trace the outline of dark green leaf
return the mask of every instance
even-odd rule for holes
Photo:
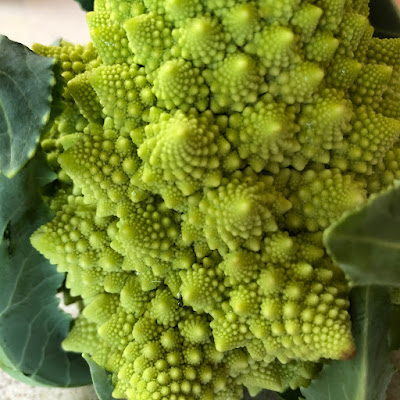
[[[86,11],[93,11],[94,7],[94,0],[74,0],[79,3],[82,9]]]
[[[358,211],[345,215],[336,223],[331,225],[324,233],[324,241],[329,253],[351,279],[355,285],[384,285],[400,287],[400,188],[395,188],[369,201],[367,205]]]
[[[370,23],[374,26],[375,30],[375,36],[385,38],[389,38],[400,37],[400,14],[399,7],[396,3],[396,0],[370,0]]]
[[[53,75],[54,60],[37,55],[21,44],[11,41],[7,37],[0,35],[0,161],[0,171],[6,176],[11,178],[25,165],[28,160],[34,156],[39,138],[50,118],[52,91],[56,81]]]
[[[42,154],[38,153],[12,180],[0,175],[0,336],[0,365],[8,374],[27,383],[52,386],[80,386],[90,383],[90,375],[86,364],[80,355],[64,352],[61,347],[61,343],[68,333],[71,317],[59,309],[58,300],[55,295],[64,278],[50,263],[31,246],[30,239],[32,232],[52,217],[40,196],[39,187],[55,179],[55,175],[47,169]]]
[[[301,390],[307,400],[336,400],[340,399],[357,400],[384,400],[387,386],[394,371],[390,359],[390,354],[387,340],[390,312],[390,297],[388,289],[374,286],[353,289],[351,295],[351,311],[353,326],[353,332],[357,349],[357,356],[351,361],[334,361],[324,366],[318,378],[307,388]]]
[[[90,368],[90,372],[92,377],[94,387],[99,400],[111,400],[115,399],[112,396],[113,388],[111,380],[111,376],[105,369],[101,367],[91,359],[89,355],[83,353],[83,357],[87,362]]]
[[[400,306],[398,305],[392,305],[392,311],[390,319],[389,340],[390,349],[393,350],[400,350]]]

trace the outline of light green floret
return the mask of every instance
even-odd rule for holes
[[[239,46],[244,46],[245,42],[251,41],[255,33],[260,31],[261,27],[259,11],[254,1],[249,3],[239,4],[229,10],[223,18],[222,23],[225,29],[231,36],[235,43]]]
[[[320,19],[323,13],[322,9],[312,4],[306,3],[304,4],[300,4],[298,9],[294,14],[290,22],[293,27],[295,32],[300,35],[300,37],[306,44],[310,41],[313,35],[317,28]]]
[[[318,89],[324,77],[324,71],[318,64],[309,62],[302,62],[288,70],[283,72],[277,77],[276,82],[270,84],[269,88],[269,92],[275,96],[278,96],[284,102],[287,104],[302,103],[310,101],[311,97]]]
[[[211,325],[216,344],[226,349],[246,346],[250,353],[254,342],[253,336],[261,341],[260,356],[274,356],[284,362],[296,356],[304,360],[317,360],[320,354],[324,357],[346,358],[355,350],[350,333],[346,333],[350,321],[345,311],[347,302],[346,298],[348,291],[343,276],[337,268],[326,262],[319,261],[317,267],[307,263],[289,263],[282,267],[278,267],[272,264],[266,265],[262,271],[256,284],[239,285],[231,294],[232,313],[217,317]],[[243,312],[246,307],[262,303],[250,313]],[[234,331],[226,329],[232,322],[238,326]],[[310,322],[316,324],[319,328],[311,329]],[[242,335],[237,334],[238,329]]]
[[[303,234],[290,237],[288,232],[279,231],[268,236],[264,240],[261,252],[261,261],[267,264],[271,263],[281,265],[301,259],[307,262],[313,263],[320,260],[324,255],[322,240],[319,232],[315,234]]]
[[[318,365],[308,362],[296,361],[292,361],[283,365],[278,362],[276,362],[266,365],[260,362],[253,362],[250,367],[251,371],[241,379],[244,385],[249,388],[250,394],[254,396],[265,387],[269,387],[273,390],[280,392],[288,388],[307,386],[310,379],[317,373],[319,369]]]
[[[175,184],[172,184],[162,179],[162,174],[161,170],[156,170],[150,166],[142,163],[141,167],[137,171],[131,179],[131,182],[134,187],[131,193],[133,201],[140,201],[148,196],[148,191],[153,190],[155,194],[160,194],[166,206],[171,209],[182,212],[187,209],[187,205],[185,203],[185,197],[182,192]],[[134,196],[136,200],[133,199]]]
[[[81,314],[75,321],[66,339],[62,343],[62,348],[66,351],[81,352],[93,353],[99,345],[99,337],[97,333],[97,324],[90,321]]]
[[[88,123],[87,119],[80,113],[77,105],[71,102],[67,102],[61,114],[55,118],[54,123],[50,130],[44,135],[41,141],[41,146],[46,154],[48,164],[57,172],[59,181],[67,184],[71,184],[71,180],[65,172],[66,171],[61,170],[58,161],[58,156],[63,152],[65,143],[78,134],[83,132]]]
[[[209,319],[204,315],[198,315],[190,314],[187,318],[178,323],[178,328],[182,337],[190,343],[197,344],[203,344],[210,343],[211,332]]]
[[[157,323],[165,326],[166,327],[173,327],[177,325],[182,316],[182,315],[177,298],[174,298],[170,290],[166,289],[158,289],[150,305],[150,313],[151,317],[155,319]]]
[[[82,312],[83,316],[90,321],[98,325],[101,325],[108,321],[116,311],[119,305],[119,296],[115,294],[101,293],[96,296],[87,304]]]
[[[186,19],[195,17],[197,15],[202,15],[203,5],[201,0],[166,0],[164,5],[165,9],[165,16],[166,20],[173,21],[176,26],[180,26]]]
[[[137,320],[133,315],[128,313],[120,306],[117,310],[107,322],[103,324],[99,327],[98,332],[99,336],[105,341],[112,347],[116,347],[119,351],[116,355],[119,359],[119,362],[121,362],[121,354],[129,342],[133,341],[132,329],[135,324]],[[121,365],[120,365],[110,371],[114,372],[119,369]]]
[[[120,302],[122,306],[127,312],[131,313],[135,316],[138,317],[142,315],[148,304],[154,296],[156,294],[152,291],[147,292],[143,291],[140,285],[139,278],[135,275],[131,275],[127,280],[124,286],[120,292]]]
[[[207,11],[211,12],[211,13],[216,15],[220,18],[223,18],[229,10],[230,10],[234,7],[239,4],[245,3],[245,0],[203,0],[205,4]]]
[[[348,133],[351,129],[350,120],[352,116],[352,104],[344,98],[344,93],[340,91],[332,89],[326,89],[313,96],[313,100],[308,104],[304,105],[298,119],[298,123],[300,130],[297,137],[302,146],[302,150],[300,154],[295,154],[292,162],[294,167],[299,170],[302,170],[310,160],[322,163],[329,163],[330,159],[330,150],[343,148],[343,135]]]
[[[88,123],[88,119],[94,119],[98,122],[102,122],[102,117],[99,113],[100,109],[95,94],[87,81],[87,75],[92,69],[97,67],[100,63],[97,52],[92,43],[85,46],[73,45],[64,41],[60,41],[59,45],[49,46],[45,46],[35,43],[32,47],[34,51],[43,56],[56,58],[58,62],[57,67],[57,74],[61,75],[58,79],[52,94],[54,110],[59,110],[60,114],[56,116],[50,129],[44,135],[41,141],[42,149],[45,151],[49,165],[57,172],[59,184],[66,190],[71,190],[71,179],[61,170],[57,160],[58,155],[62,153],[66,135],[82,132]],[[72,89],[77,98],[82,97],[82,110],[77,104],[71,94]],[[74,85],[73,81],[82,83],[83,84]],[[71,87],[67,86],[71,81]]]
[[[234,289],[230,292],[230,305],[235,313],[240,316],[250,316],[259,310],[260,306],[260,298],[258,295],[258,286],[256,282],[246,285],[242,285],[240,284]]]
[[[387,86],[387,90],[383,93],[381,102],[375,107],[376,111],[382,114],[387,117],[399,119],[400,115],[400,110],[397,104],[400,100],[400,67],[396,65],[393,69],[391,78]]]
[[[128,273],[120,271],[116,272],[112,271],[114,272],[110,272],[105,275],[103,285],[105,290],[110,293],[120,293],[124,286],[129,275]]]
[[[279,231],[266,237],[264,240],[261,252],[261,259],[264,263],[283,264],[288,262],[295,258],[296,254],[299,250],[299,247],[293,238],[289,236],[288,232],[281,232]],[[259,263],[257,270],[258,272],[260,268],[260,264]]]
[[[98,10],[96,6],[94,11],[101,11],[108,10],[110,13],[110,19],[113,21],[117,21],[122,24],[125,20],[145,13],[145,6],[142,0],[132,0],[124,1],[104,0],[104,10]],[[96,5],[100,2],[97,0]]]
[[[93,7],[94,11],[106,11],[110,5],[110,3],[114,3],[114,0],[96,0],[94,3]]]
[[[41,253],[46,255],[52,262],[58,265],[59,270],[63,271],[67,271],[73,266],[77,266],[83,270],[89,270],[96,267],[100,264],[110,270],[118,270],[122,259],[118,254],[109,249],[110,240],[105,232],[106,227],[112,222],[112,218],[95,218],[95,208],[83,204],[83,199],[69,196],[69,204],[65,205],[57,214],[54,220],[40,228],[32,237],[32,243]]]
[[[351,175],[343,175],[338,169],[323,169],[317,173],[315,170],[308,170],[300,174],[295,171],[282,170],[282,174],[287,174],[288,178],[288,198],[292,205],[292,209],[285,215],[285,223],[289,230],[298,232],[299,230],[304,229],[313,232],[324,229],[339,218],[342,213],[347,210],[363,204],[366,200],[366,193],[361,183],[354,181]]]
[[[259,7],[261,12],[261,16],[271,23],[277,21],[281,23],[286,23],[290,20],[294,13],[297,9],[301,1],[302,0],[283,0],[279,1],[273,0],[259,0]]]
[[[352,86],[360,71],[363,65],[356,59],[348,57],[343,56],[337,53],[332,60],[326,74],[326,83],[331,87],[346,91]]]
[[[211,339],[208,322],[202,317],[196,316],[187,309],[182,309],[183,315],[178,325],[179,329],[166,329],[156,323],[147,312],[134,324],[133,333],[134,341],[128,344],[123,351],[118,370],[115,370],[114,379],[118,376],[117,385],[113,393],[113,397],[120,398],[124,395],[134,399],[164,398],[189,399],[193,400],[198,399],[236,399],[239,395],[241,385],[228,378],[228,370],[232,370],[238,362],[234,363],[235,358],[229,358],[222,354],[216,352],[210,340]],[[186,340],[185,335],[197,344],[192,343]],[[121,386],[125,388],[125,392],[119,390]],[[242,367],[240,372],[245,372]],[[229,396],[234,393],[234,397]]]
[[[225,293],[226,287],[223,282],[224,275],[222,269],[215,266],[217,265],[211,261],[211,266],[208,259],[204,259],[202,264],[197,263],[192,265],[190,269],[180,272],[182,283],[180,290],[182,297],[183,303],[190,306],[194,311],[211,313],[216,309],[218,309],[221,301],[225,299]]]
[[[90,35],[104,65],[111,65],[115,63],[121,63],[128,59],[132,62],[132,54],[128,46],[128,40],[124,31],[118,22],[110,22],[110,17],[111,13],[107,11],[97,11],[87,13],[87,19]]]
[[[46,57],[55,57],[60,63],[61,71],[61,75],[67,82],[86,70],[90,70],[93,67],[97,66],[98,53],[98,49],[94,47],[92,42],[85,46],[78,45],[74,45],[66,41],[62,40],[59,46],[47,46],[35,43],[32,47],[32,50],[37,53]]]
[[[217,351],[222,352],[227,352],[227,351],[246,346],[248,329],[244,321],[241,321],[238,317],[229,306],[228,310],[223,310],[226,312],[219,311],[218,313],[214,312],[214,318],[210,325],[212,329]]]
[[[97,95],[90,83],[89,78],[90,71],[83,73],[76,76],[76,77],[69,81],[67,87],[72,96],[79,108],[80,113],[90,122],[101,123],[103,122],[103,115],[101,106]]]
[[[212,93],[212,98],[210,107],[213,112],[222,114],[223,110],[242,111],[246,105],[256,102],[259,96],[267,91],[268,87],[263,78],[266,72],[264,68],[259,66],[253,58],[245,54],[240,53],[236,53],[227,57],[212,70],[205,70],[204,75]]]
[[[278,215],[282,214],[290,208],[290,203],[273,190],[271,177],[265,176],[263,180],[257,179],[251,174],[247,176],[239,171],[229,179],[224,179],[218,189],[206,191],[204,198],[200,203],[200,209],[205,217],[204,234],[210,249],[216,249],[223,254],[228,250],[235,250],[241,247],[254,251],[259,251],[262,236],[267,232],[275,231],[277,227],[272,211],[276,211]]]
[[[124,285],[127,274],[121,271],[123,259],[121,255],[109,247],[111,241],[106,232],[107,228],[112,222],[112,218],[101,218],[95,216],[95,209],[84,205],[81,197],[76,198],[71,195],[68,199],[69,204],[65,205],[57,214],[55,220],[39,229],[32,237],[32,244],[41,252],[58,265],[60,271],[68,271],[66,287],[70,289],[72,296],[80,296],[85,299],[89,299],[96,295],[105,291],[115,293],[120,291]]]
[[[286,155],[291,155],[300,150],[300,145],[296,139],[295,134],[298,129],[294,123],[294,110],[289,108],[283,103],[276,103],[270,98],[266,96],[263,100],[258,102],[253,106],[246,107],[241,114],[234,114],[230,116],[229,123],[229,128],[226,135],[228,139],[237,150],[241,159],[245,160],[257,173],[268,168],[273,168],[284,160]]]
[[[138,64],[146,66],[150,71],[156,69],[160,64],[165,49],[169,49],[172,45],[172,41],[170,29],[166,27],[164,19],[156,14],[152,13],[137,16],[128,20],[124,24],[124,28],[126,31],[129,42],[129,46],[134,54],[133,61]]]
[[[352,102],[355,104],[371,105],[374,109],[382,99],[383,93],[387,90],[393,70],[391,66],[379,64],[364,64],[359,73],[358,76],[353,85],[350,89]]]
[[[398,140],[400,133],[400,124],[399,120],[385,117],[381,114],[377,113],[368,105],[363,105],[356,110],[352,122],[352,130],[346,138],[343,149],[339,150],[334,153],[332,163],[342,169],[348,168],[358,173],[371,175],[373,166],[377,164],[382,160],[386,153]]]
[[[331,32],[317,32],[310,40],[307,44],[305,48],[305,53],[307,60],[315,62],[324,63],[330,62],[336,51],[340,42],[335,38]]]
[[[238,250],[240,251],[231,252],[227,254],[224,258],[223,262],[220,263],[219,266],[223,271],[225,275],[229,278],[229,283],[233,285],[243,282],[248,283],[251,281],[256,279],[258,275],[260,267],[260,262],[261,258],[260,254],[251,251],[245,250]]]
[[[198,68],[194,68],[191,63],[180,59],[174,59],[166,62],[158,69],[154,73],[153,86],[152,90],[157,98],[159,106],[170,110],[177,108],[183,111],[187,111],[194,104],[200,111],[204,111],[208,105],[208,100],[209,88],[204,83],[204,78],[202,77]]]
[[[172,50],[172,55],[176,57],[180,56],[184,59],[191,60],[196,67],[221,61],[224,57],[230,37],[229,34],[223,32],[217,19],[206,17],[200,17],[198,18],[188,19],[183,27],[173,30],[172,35],[176,42]]]
[[[123,128],[128,133],[140,124],[145,108],[153,104],[154,100],[154,96],[142,68],[135,64],[130,65],[126,64],[116,64],[111,66],[102,66],[96,69],[90,74],[89,79],[97,94],[103,107],[103,113],[109,117],[112,117],[114,126],[118,129]]]
[[[165,0],[143,0],[143,2],[146,8],[150,11],[155,13],[159,15],[161,15],[165,13],[165,4],[164,6]]]
[[[268,26],[264,28],[259,32],[254,35],[254,39],[245,46],[245,51],[258,56],[261,63],[268,69],[270,74],[274,76],[277,75],[281,71],[288,68],[291,64],[296,62],[300,59],[297,53],[296,37],[291,29],[287,27],[277,25],[275,26]]]
[[[111,245],[126,257],[132,260],[134,269],[139,272],[146,271],[150,268],[156,276],[166,277],[172,265],[182,269],[191,265],[193,261],[193,254],[191,248],[181,248],[179,244],[180,228],[179,223],[180,221],[179,214],[173,213],[166,208],[165,204],[158,199],[149,197],[145,202],[130,205],[118,206],[117,215],[120,219],[117,224],[118,232]]]
[[[185,197],[190,195],[202,187],[206,186],[217,187],[221,181],[220,158],[230,150],[230,144],[220,135],[218,126],[214,120],[212,113],[208,111],[202,115],[192,111],[185,115],[181,110],[172,115],[162,113],[159,124],[148,124],[145,130],[147,138],[138,149],[138,154],[144,162],[144,170],[142,179],[151,187],[158,187],[160,178],[170,185],[176,185]]]
[[[372,38],[367,52],[368,59],[372,62],[373,61],[379,64],[384,64],[389,65],[396,66],[400,60],[400,39],[384,39]]]
[[[340,53],[348,55],[349,57],[353,57],[359,46],[365,33],[369,26],[368,17],[354,13],[345,13],[339,29],[340,49]]]
[[[367,177],[367,190],[371,193],[376,193],[392,185],[394,181],[400,179],[400,149],[397,143],[392,149],[387,152],[383,158],[378,164],[374,166],[373,173]]]
[[[59,157],[60,165],[74,181],[76,185],[82,189],[86,202],[97,206],[96,211],[98,215],[116,215],[116,204],[129,200],[129,177],[137,170],[137,158],[134,145],[130,139],[121,136],[116,140],[116,132],[111,130],[103,132],[103,128],[99,125],[91,124],[84,135],[80,135],[79,140]],[[93,156],[98,159],[97,164],[92,163]]]
[[[315,5],[319,7],[324,11],[322,16],[320,20],[320,29],[330,31],[337,33],[339,27],[345,13],[346,0],[317,0]]]

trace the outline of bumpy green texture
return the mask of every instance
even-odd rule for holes
[[[71,180],[73,186],[56,196],[54,209],[59,210],[54,220],[37,231],[32,238],[33,245],[68,275],[66,284],[73,296],[82,296],[85,306],[64,344],[65,349],[86,353],[113,374],[114,397],[132,400],[239,400],[244,384],[255,394],[261,387],[279,391],[308,385],[325,359],[347,359],[355,354],[349,313],[349,285],[340,269],[328,257],[322,245],[322,232],[346,211],[364,203],[370,195],[387,187],[400,175],[400,98],[400,41],[372,39],[373,30],[368,22],[368,0],[264,0],[260,1],[178,0],[97,0],[88,21],[94,45],[82,48],[63,43],[58,47],[35,47],[42,54],[54,55],[61,60],[66,85],[64,114],[56,121],[52,137],[42,142],[59,173]]]

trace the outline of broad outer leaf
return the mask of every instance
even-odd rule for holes
[[[355,212],[343,216],[338,222],[331,225],[324,233],[324,243],[330,255],[350,277],[354,285],[379,285],[400,287],[400,188],[395,188],[370,200],[366,206]]]
[[[392,311],[390,319],[389,341],[390,349],[395,351],[400,350],[400,306],[396,304],[397,305],[392,305]]]
[[[30,239],[32,232],[52,217],[49,210],[42,201],[38,191],[40,186],[53,180],[55,175],[49,171],[38,153],[12,180],[0,174],[0,328],[0,367],[14,377],[27,383],[52,386],[80,386],[90,383],[90,376],[86,363],[79,354],[67,353],[62,350],[61,343],[68,333],[71,317],[59,309],[58,300],[55,295],[64,278],[48,261],[31,246]]]
[[[370,0],[370,20],[375,29],[375,36],[385,38],[389,38],[400,37],[400,12],[398,2],[395,0]]]
[[[353,333],[357,349],[357,356],[351,361],[334,361],[324,366],[318,378],[307,388],[301,390],[307,400],[384,400],[387,386],[394,371],[391,364],[387,338],[390,313],[390,296],[387,288],[372,286],[364,288],[354,288],[351,293],[351,312],[353,324]]]
[[[79,3],[82,9],[86,11],[93,11],[94,7],[94,0],[74,0]]]
[[[105,369],[94,362],[88,354],[83,354],[83,357],[87,362],[89,366],[95,391],[97,395],[99,400],[113,400],[114,398],[112,397],[113,387],[111,380],[111,376]]]
[[[7,37],[0,35],[0,161],[0,172],[11,179],[25,164],[28,160],[34,156],[41,133],[50,118],[50,106],[52,98],[51,94],[55,81],[52,70],[56,60],[37,55],[21,44],[11,41]]]

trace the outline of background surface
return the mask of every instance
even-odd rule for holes
[[[79,44],[86,44],[90,39],[88,29],[86,23],[85,14],[74,0],[0,0],[0,33],[7,36],[12,40],[20,42],[30,47],[35,42],[39,42],[43,44],[50,44],[59,38]]]

